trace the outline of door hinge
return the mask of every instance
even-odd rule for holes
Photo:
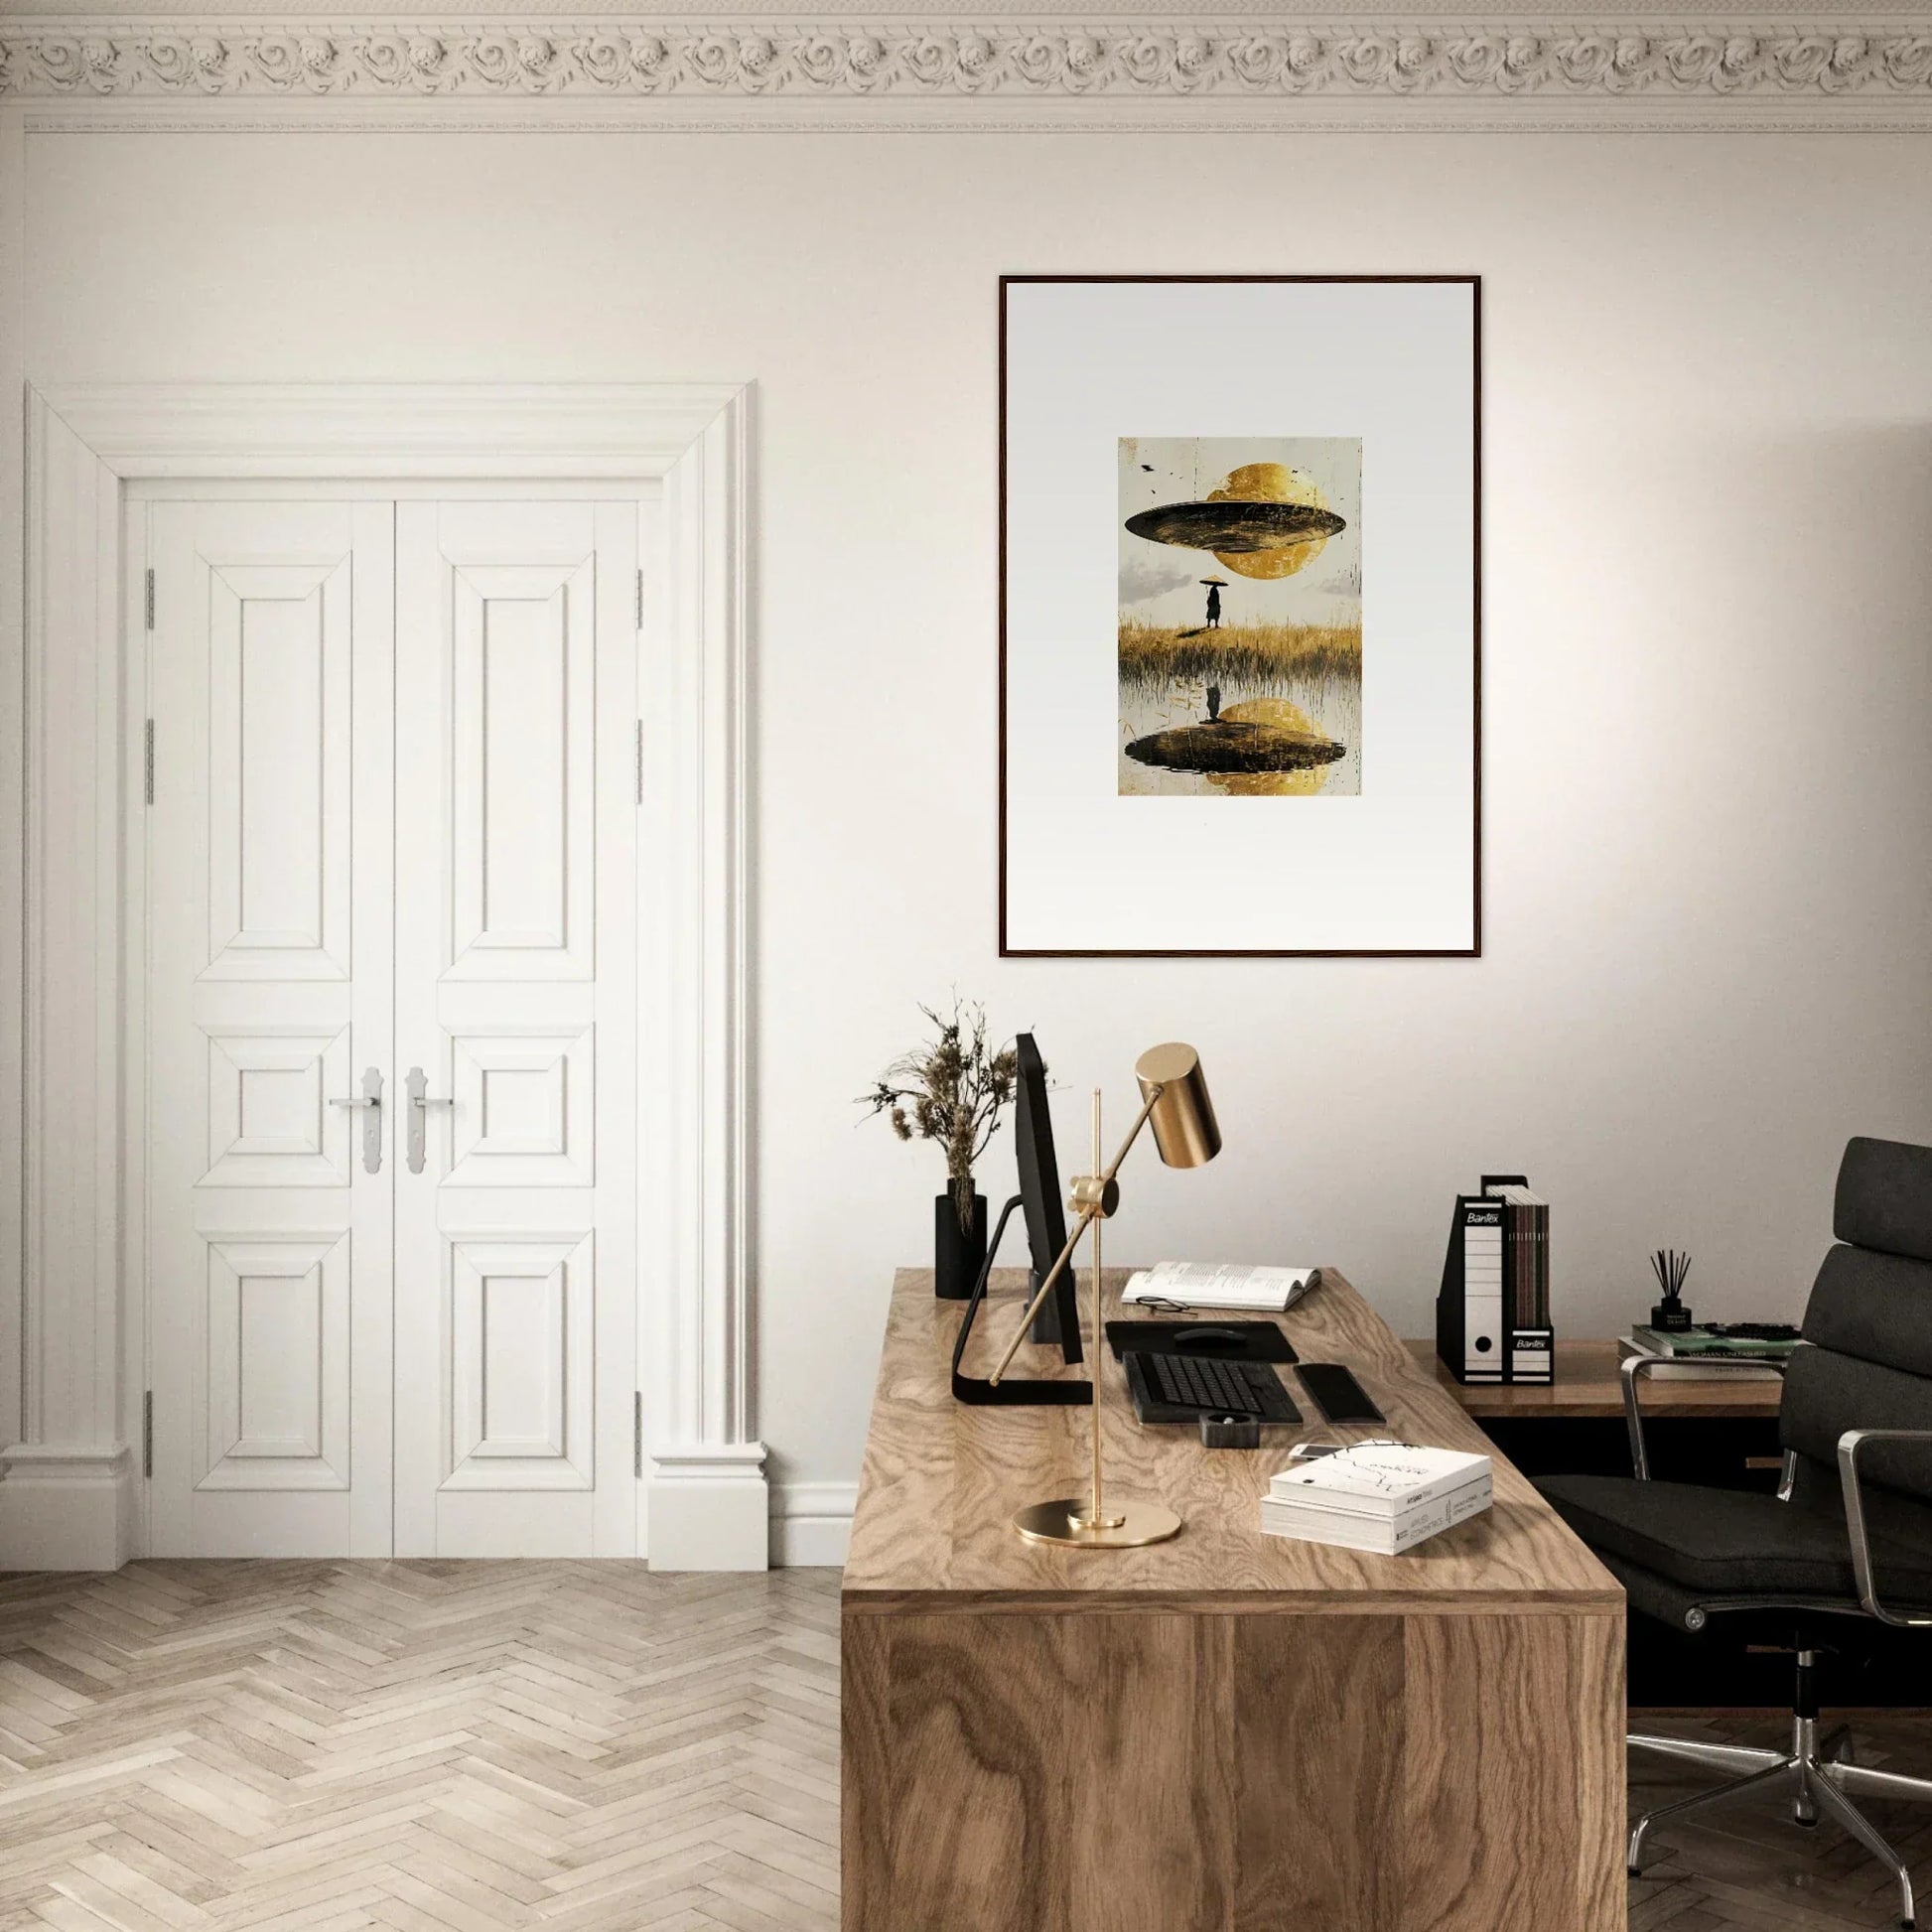
[[[644,619],[644,571],[639,567],[635,574],[635,588],[634,621],[636,629],[642,630]]]
[[[145,803],[151,806],[155,801],[155,724],[153,718],[145,720],[144,753],[144,781]]]
[[[155,627],[156,604],[156,571],[150,566],[145,573],[144,597],[145,601],[145,628],[151,632]]]
[[[640,806],[644,801],[644,728],[642,720],[636,720],[634,734],[634,767],[635,801]]]
[[[144,1477],[152,1478],[154,1471],[154,1429],[153,1424],[154,1404],[153,1391],[144,1392],[143,1407],[143,1444],[142,1452]]]
[[[643,1476],[643,1450],[642,1400],[641,1391],[633,1392],[633,1476],[639,1479]]]

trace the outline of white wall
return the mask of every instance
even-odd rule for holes
[[[132,134],[29,134],[27,371],[36,380],[756,379],[759,385],[756,1072],[763,1430],[781,1483],[836,1486],[857,1474],[890,1269],[927,1253],[937,1156],[901,1147],[850,1103],[950,987],[988,1000],[1000,1028],[1034,1026],[1062,1081],[1067,1142],[1098,1079],[1120,1119],[1140,1047],[1176,1035],[1201,1046],[1228,1141],[1204,1173],[1134,1173],[1109,1252],[1338,1263],[1404,1332],[1426,1332],[1451,1195],[1483,1167],[1524,1168],[1556,1202],[1556,1308],[1563,1332],[1606,1334],[1648,1301],[1645,1250],[1666,1241],[1694,1250],[1693,1302],[1707,1313],[1794,1313],[1826,1239],[1836,1154],[1852,1131],[1932,1140],[1932,144],[1911,135]],[[1005,962],[995,958],[995,276],[1049,271],[1480,271],[1485,279],[1485,956],[1477,962]],[[997,1195],[1012,1174],[1004,1140],[988,1176]]]

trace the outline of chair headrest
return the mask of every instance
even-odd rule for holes
[[[1838,1176],[1834,1212],[1834,1233],[1840,1241],[1890,1254],[1932,1262],[1932,1148],[1857,1136],[1849,1142]]]

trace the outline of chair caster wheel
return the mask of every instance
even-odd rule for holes
[[[1640,1868],[1633,1864],[1625,1866],[1628,1877],[1635,1878],[1641,1876]]]
[[[1821,1821],[1817,1818],[1794,1818],[1793,1823],[1799,1827],[1808,1830],[1816,1829]]]

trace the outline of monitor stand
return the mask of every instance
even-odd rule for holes
[[[963,1312],[953,1351],[951,1381],[953,1395],[959,1402],[977,1406],[1090,1406],[1093,1399],[1091,1381],[1037,1381],[1006,1375],[997,1385],[986,1378],[966,1375],[961,1366],[1009,1219],[1024,1199],[1018,1194],[1005,1203],[988,1248],[988,1254]],[[1071,1363],[1081,1359],[1081,1342],[1069,1269],[1064,1272],[1040,1317],[1053,1316],[1056,1343],[1060,1333],[1071,1335],[1070,1344],[1061,1343],[1063,1359]],[[1037,1292],[1037,1274],[1031,1276],[1030,1297]],[[1039,1340],[1038,1321],[1029,1335]]]

